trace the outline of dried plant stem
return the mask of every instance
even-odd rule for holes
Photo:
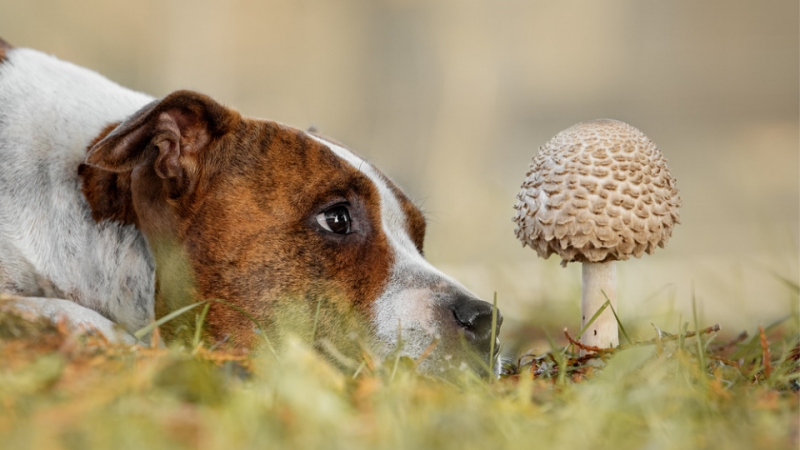
[[[711,355],[707,355],[710,359],[719,361],[723,362],[723,363],[736,368],[741,368],[741,367],[737,362],[729,360],[725,358],[717,356]]]
[[[764,367],[764,373],[765,379],[769,379],[772,369],[770,361],[771,358],[769,346],[766,337],[764,329],[762,326],[759,326],[760,341],[763,352],[762,360]]]
[[[565,336],[571,344],[575,345],[582,350],[582,354],[588,352],[599,354],[610,354],[617,350],[624,350],[629,348],[647,345],[655,345],[669,341],[676,340],[681,336],[684,338],[689,338],[693,337],[698,333],[694,332],[687,332],[681,335],[671,335],[646,341],[625,345],[621,345],[612,349],[585,345],[571,337],[566,328],[564,331]],[[719,324],[714,324],[716,325],[700,330],[700,335],[708,334],[719,331],[721,328]]]
[[[720,351],[731,347],[746,340],[749,336],[748,331],[744,331],[735,338],[725,343],[720,344],[712,346],[712,350],[716,351]]]
[[[661,343],[668,341],[676,340],[680,337],[687,338],[695,337],[697,333],[692,331],[689,331],[682,334],[674,335],[664,336],[659,339],[653,339],[646,341],[625,345],[621,345],[617,348],[621,350],[634,347],[646,345],[655,345],[660,340]],[[716,324],[699,331],[700,335],[710,334],[721,330],[720,324]]]
[[[581,349],[582,358],[589,355],[585,354],[589,352],[594,353],[613,353],[615,349],[603,348],[591,346],[582,343],[572,338],[569,334],[566,328],[564,330],[564,334],[568,341]]]

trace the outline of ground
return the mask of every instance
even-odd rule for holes
[[[28,449],[163,448],[237,449],[254,448],[388,448],[431,449],[498,448],[693,449],[697,448],[796,449],[798,445],[798,319],[795,315],[748,334],[721,334],[714,328],[687,324],[683,333],[653,333],[653,341],[627,347],[592,359],[606,361],[606,365],[578,358],[579,349],[569,341],[579,330],[566,334],[552,330],[552,350],[540,355],[521,355],[506,364],[500,380],[481,379],[469,372],[454,380],[438,380],[416,374],[409,358],[388,358],[382,362],[365,350],[361,362],[332,361],[303,342],[289,339],[275,354],[267,349],[250,353],[188,346],[165,349],[110,344],[95,336],[69,337],[64,327],[22,317],[5,310],[0,312],[0,448]]]

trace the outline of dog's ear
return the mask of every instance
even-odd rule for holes
[[[89,150],[86,163],[112,172],[127,172],[144,163],[152,163],[157,175],[163,179],[181,179],[197,170],[197,157],[209,144],[235,129],[240,117],[238,113],[221,105],[205,95],[190,91],[176,91],[168,96],[147,105],[127,119]]]

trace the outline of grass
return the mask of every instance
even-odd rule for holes
[[[71,337],[62,326],[28,320],[0,309],[0,448],[29,449],[180,449],[315,448],[368,449],[561,448],[630,449],[795,449],[798,445],[798,358],[798,317],[792,316],[750,334],[720,341],[716,328],[699,329],[696,320],[692,331],[671,334],[655,329],[651,341],[629,343],[612,352],[588,350],[588,356],[579,357],[580,344],[565,333],[564,339],[552,339],[551,351],[538,355],[526,355],[505,364],[503,377],[494,384],[466,372],[457,380],[441,381],[415,374],[415,362],[405,357],[381,361],[367,353],[354,370],[337,368],[307,344],[290,338],[276,352],[211,351],[198,344],[192,349],[113,346],[93,336]],[[588,361],[599,359],[608,363],[601,369]]]

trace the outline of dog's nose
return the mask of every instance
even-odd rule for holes
[[[450,308],[456,321],[465,331],[465,336],[478,347],[486,347],[487,351],[490,345],[493,309],[492,305],[487,302],[470,297],[459,295]],[[498,308],[497,315],[497,328],[496,333],[499,333],[500,327],[503,321],[503,317]]]

